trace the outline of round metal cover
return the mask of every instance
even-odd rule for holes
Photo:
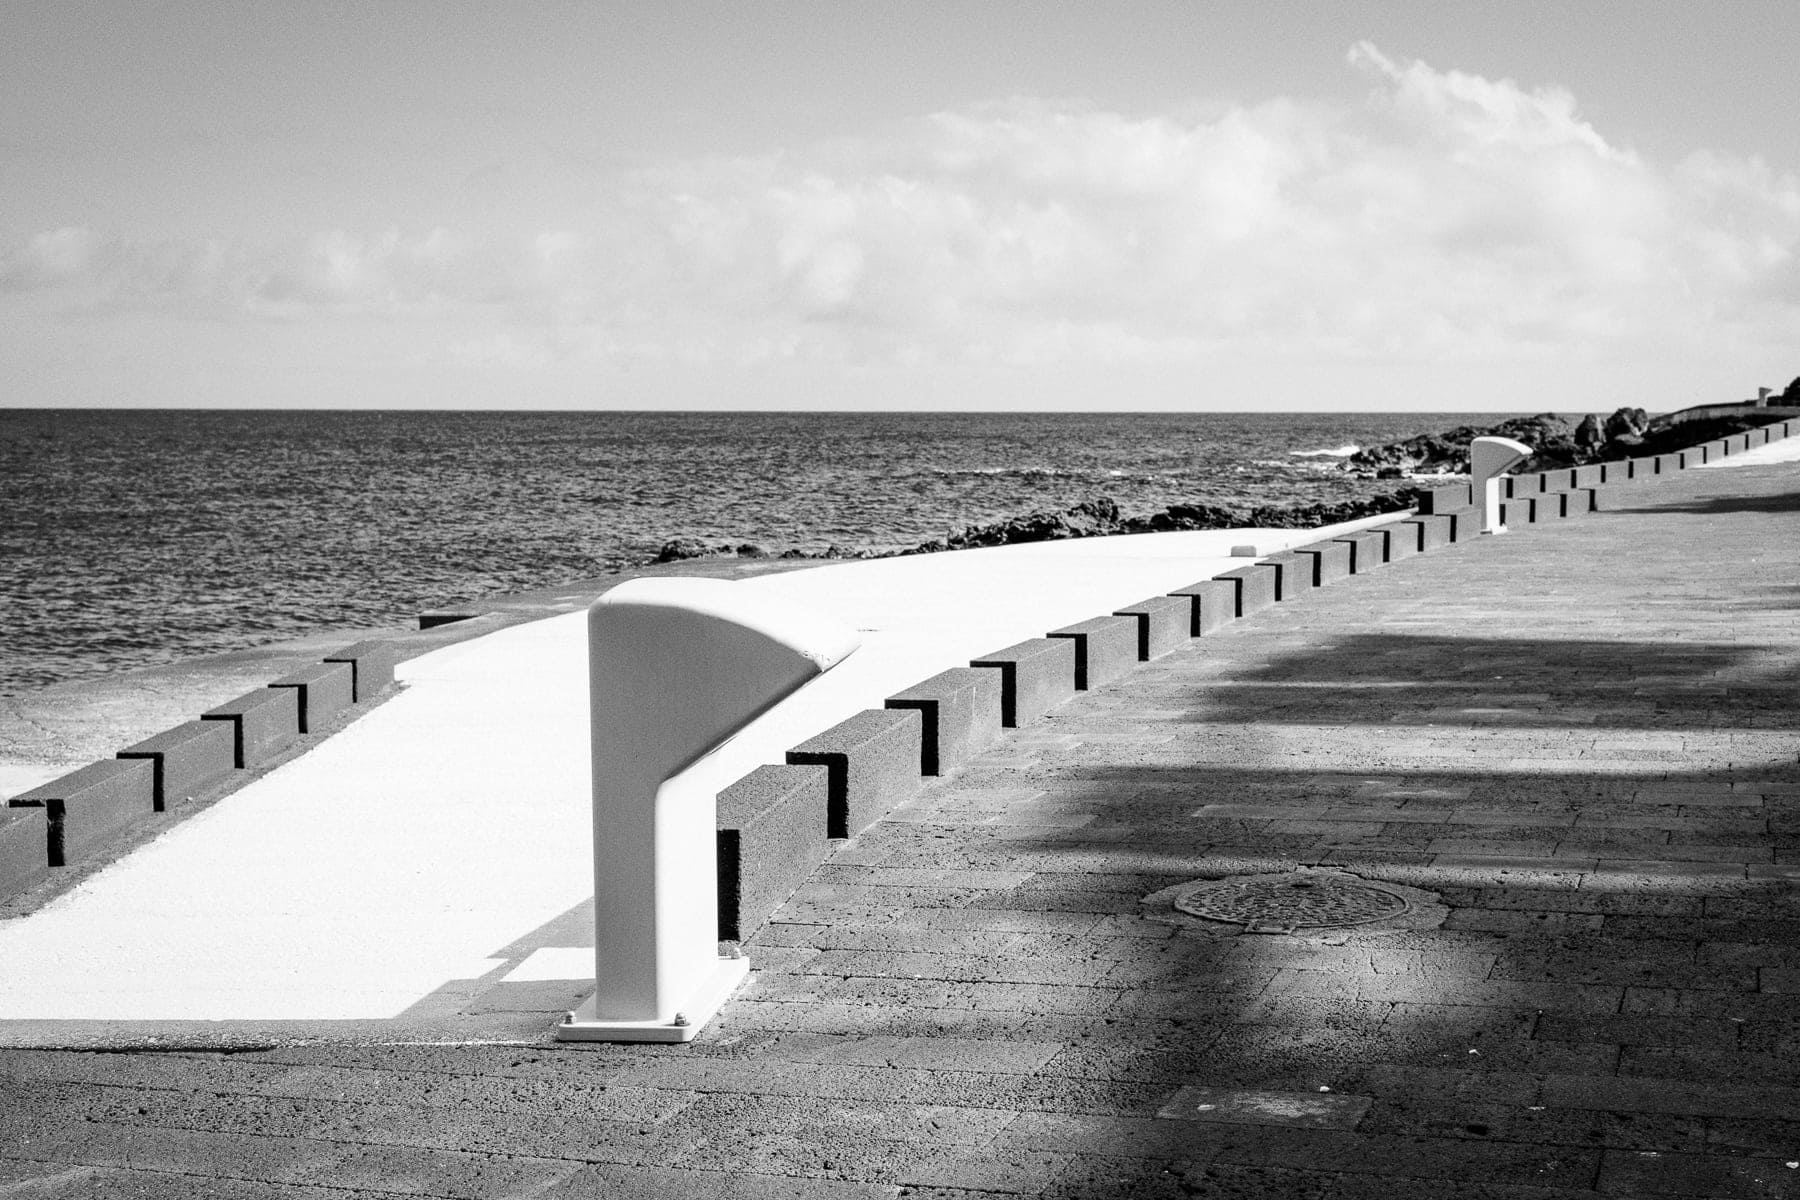
[[[1187,892],[1175,899],[1175,907],[1192,915],[1216,921],[1240,924],[1252,931],[1351,926],[1387,920],[1405,913],[1410,906],[1406,898],[1376,885],[1341,877],[1292,876],[1228,879]]]

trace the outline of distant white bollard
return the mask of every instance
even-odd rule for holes
[[[1473,484],[1480,491],[1482,510],[1482,532],[1492,534],[1505,533],[1506,529],[1500,520],[1501,505],[1498,475],[1532,455],[1533,448],[1515,440],[1501,437],[1477,437],[1471,443],[1471,473]]]
[[[682,780],[687,769],[777,702],[854,651],[860,635],[837,622],[727,581],[688,578],[630,580],[609,592],[589,609],[596,930],[596,993],[556,1029],[559,1040],[689,1041],[714,1014],[748,973],[747,959],[719,957],[717,930],[716,795]]]

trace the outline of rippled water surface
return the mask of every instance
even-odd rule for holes
[[[407,413],[0,410],[0,696],[55,682],[292,637],[323,626],[409,622],[416,611],[497,591],[550,585],[645,561],[675,536],[754,543],[771,550],[909,546],[966,526],[1108,495],[1133,514],[1184,502],[1242,505],[1344,499],[1391,487],[1346,479],[1327,452],[1490,419],[1472,414],[897,414]]]

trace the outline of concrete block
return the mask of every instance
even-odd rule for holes
[[[0,901],[18,895],[42,880],[48,873],[50,858],[49,822],[46,807],[9,807],[0,807]]]
[[[1208,579],[1171,591],[1170,596],[1187,599],[1191,602],[1189,633],[1191,637],[1202,637],[1213,633],[1236,619],[1238,586],[1236,580]]]
[[[1350,547],[1350,570],[1352,574],[1363,574],[1375,570],[1387,562],[1388,531],[1380,528],[1362,531],[1337,539]]]
[[[1596,487],[1605,481],[1605,464],[1590,464],[1575,468],[1572,473],[1572,485],[1575,489]]]
[[[1474,503],[1472,484],[1464,484],[1428,490],[1419,498],[1418,511],[1425,514],[1439,514],[1451,512],[1459,509],[1472,507]]]
[[[890,709],[917,709],[921,715],[921,774],[932,777],[949,773],[998,736],[1002,726],[1001,683],[1000,672],[969,667],[950,669],[886,699],[883,706]]]
[[[208,710],[200,716],[202,721],[218,721],[227,724],[233,732],[233,766],[240,769],[261,764],[293,742],[299,733],[298,693],[292,689],[265,687]]]
[[[1265,563],[1257,563],[1223,572],[1214,578],[1232,581],[1237,590],[1236,603],[1236,615],[1241,618],[1276,603],[1276,567]]]
[[[118,752],[118,759],[149,759],[153,770],[155,811],[165,811],[233,770],[236,762],[235,738],[229,724],[217,721],[192,721],[176,727]]]
[[[354,702],[354,666],[346,661],[321,664],[292,672],[270,683],[268,687],[293,689],[296,693],[299,731],[303,733],[319,732],[326,720]]]
[[[422,631],[460,622],[477,619],[486,614],[462,610],[438,609],[417,613],[417,627]]]
[[[1567,493],[1553,492],[1529,498],[1527,502],[1528,510],[1526,517],[1527,522],[1534,524],[1561,520],[1565,516]]]
[[[1006,727],[1017,727],[1035,719],[1074,696],[1075,644],[1068,638],[1044,638],[1025,641],[971,661],[970,667],[997,670],[1001,675],[1002,724]]]
[[[1471,540],[1479,534],[1481,523],[1481,514],[1478,508],[1466,508],[1439,514],[1447,523],[1446,527],[1448,540],[1454,542]]]
[[[1315,578],[1316,562],[1311,555],[1303,556],[1292,550],[1270,554],[1264,561],[1276,569],[1275,589],[1277,602],[1289,602],[1311,592],[1316,586]]]
[[[719,940],[741,941],[752,935],[820,865],[827,855],[828,767],[764,765],[719,794],[717,801]]]
[[[1418,554],[1420,550],[1420,527],[1414,522],[1399,522],[1379,527],[1387,537],[1386,559],[1389,563]]]
[[[1565,493],[1564,514],[1565,519],[1584,516],[1598,509],[1597,497],[1601,489],[1595,488],[1578,488]]]
[[[1088,690],[1105,685],[1129,672],[1138,662],[1138,643],[1137,622],[1134,618],[1108,616],[1095,618],[1051,631],[1046,635],[1052,638],[1067,638],[1075,643],[1074,685],[1077,690]]]
[[[8,806],[17,809],[41,809],[45,818],[45,852],[47,866],[58,867],[83,859],[97,848],[107,845],[126,829],[149,818],[162,807],[154,801],[154,768],[147,761],[114,759],[92,763],[11,799]],[[211,733],[226,737],[225,729],[215,726]]]
[[[1685,469],[1697,466],[1708,461],[1708,452],[1706,447],[1694,447],[1676,453],[1680,468]]]
[[[1731,444],[1731,439],[1717,439],[1717,440],[1704,444],[1703,448],[1706,452],[1708,457],[1707,461],[1716,461],[1721,458],[1728,457],[1735,452]]]
[[[1663,464],[1664,456],[1635,458],[1628,461],[1629,478],[1635,480],[1657,477],[1663,470]],[[1612,482],[1610,476],[1608,481]]]
[[[1450,544],[1452,540],[1451,518],[1440,516],[1418,516],[1400,523],[1398,527],[1414,526],[1418,528],[1418,544],[1421,551],[1433,550]]]
[[[1552,487],[1550,480],[1553,473],[1535,473],[1508,477],[1512,480],[1510,490],[1506,495],[1510,498],[1525,498],[1542,493]]]
[[[1349,542],[1338,540],[1330,540],[1295,548],[1293,554],[1313,559],[1312,576],[1315,587],[1323,587],[1349,577],[1351,573],[1351,560],[1352,548]]]
[[[323,661],[327,663],[350,663],[353,668],[353,694],[355,702],[364,702],[393,685],[397,651],[391,643],[380,641],[361,642],[324,656]]]
[[[786,752],[789,766],[823,766],[828,770],[827,836],[833,838],[853,837],[877,821],[899,803],[915,794],[920,785],[922,715],[916,710],[877,709],[863,711]]]
[[[1169,653],[1185,644],[1191,637],[1191,603],[1188,598],[1164,595],[1146,599],[1114,611],[1113,615],[1133,618],[1137,623],[1137,653],[1140,661],[1149,661]]]

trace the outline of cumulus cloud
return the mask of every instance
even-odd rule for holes
[[[1398,60],[1363,42],[1346,59],[1371,85],[1364,104],[1340,107],[1284,97],[1195,116],[1130,115],[1077,105],[1019,101],[927,116],[879,139],[844,140],[770,156],[664,164],[617,180],[582,227],[480,237],[452,230],[325,231],[281,245],[139,246],[77,228],[38,234],[0,257],[0,286],[115,304],[210,304],[251,317],[439,312],[486,314],[497,330],[454,347],[458,360],[528,366],[573,358],[748,362],[784,358],[873,363],[1196,363],[1221,354],[1297,354],[1340,358],[1514,356],[1720,340],[1770,343],[1800,317],[1800,181],[1762,162],[1705,152],[1662,165],[1614,144],[1582,117],[1571,93]]]

